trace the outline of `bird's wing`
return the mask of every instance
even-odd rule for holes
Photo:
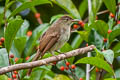
[[[40,43],[40,47],[39,48],[42,53],[44,53],[50,49],[58,40],[60,35],[58,31],[56,29],[56,31],[53,29],[49,29],[49,31],[48,29],[42,37],[41,36]],[[50,32],[51,32],[51,33],[50,34]]]
[[[41,54],[42,57],[45,53],[46,52],[51,48],[52,48],[54,44],[58,41],[59,37],[58,36],[51,38],[51,39],[46,46]]]

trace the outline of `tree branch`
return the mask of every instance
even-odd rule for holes
[[[54,56],[44,59],[32,62],[26,63],[17,64],[5,67],[1,68],[0,69],[0,76],[2,74],[16,70],[18,70],[32,68],[39,66],[45,65],[52,62],[59,61],[64,59],[69,58],[73,56],[74,56],[87,53],[87,52],[92,51],[95,47],[96,46],[92,45],[87,47],[76,49],[77,50],[73,50],[64,54],[60,54],[56,56]]]

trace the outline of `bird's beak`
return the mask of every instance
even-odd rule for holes
[[[77,22],[81,20],[78,19],[73,19],[72,22]]]

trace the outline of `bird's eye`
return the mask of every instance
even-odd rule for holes
[[[64,19],[67,21],[70,19],[66,18]]]

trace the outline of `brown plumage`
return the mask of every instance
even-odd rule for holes
[[[64,43],[68,41],[70,36],[70,29],[72,22],[73,19],[71,17],[67,16],[64,16],[62,17],[52,24],[49,28],[42,36],[40,39],[40,44],[39,49],[37,53],[33,59],[32,61],[34,61],[38,60],[39,56],[41,59],[43,55],[47,52],[49,52],[53,54],[55,50],[57,50],[61,48],[64,44]],[[29,70],[28,74],[30,74],[30,71],[32,70]]]

